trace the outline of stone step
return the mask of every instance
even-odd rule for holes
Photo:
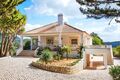
[[[29,57],[34,57],[34,50],[24,50],[17,56]]]

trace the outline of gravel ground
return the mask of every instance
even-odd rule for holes
[[[36,58],[30,58],[14,57],[3,57],[5,58],[0,58],[0,80],[112,80],[112,78],[108,73],[108,69],[106,70],[84,70],[78,73],[74,74],[63,74],[50,72],[38,69],[33,67],[29,65],[32,61],[36,60]],[[118,58],[115,62],[117,63],[120,62],[120,59],[118,62]]]

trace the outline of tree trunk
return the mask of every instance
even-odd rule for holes
[[[5,40],[5,36],[2,32],[2,40],[1,45],[1,49],[0,53],[1,51],[0,57],[3,57],[4,55],[4,44]]]
[[[6,35],[2,34],[2,40],[0,53],[0,57],[9,56],[10,55],[10,51],[14,37],[13,35]]]
[[[9,36],[7,46],[6,44],[5,56],[10,56],[10,50],[12,46],[13,36]]]

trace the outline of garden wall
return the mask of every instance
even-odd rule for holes
[[[32,62],[32,66],[37,67],[37,68],[49,71],[54,72],[60,73],[69,74],[75,73],[83,70],[83,60],[80,61],[73,66],[56,66],[52,65],[42,64],[36,62]]]

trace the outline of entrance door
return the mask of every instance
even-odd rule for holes
[[[48,37],[47,39],[46,37],[46,42],[47,46],[53,46],[54,42],[54,38],[52,37]]]

